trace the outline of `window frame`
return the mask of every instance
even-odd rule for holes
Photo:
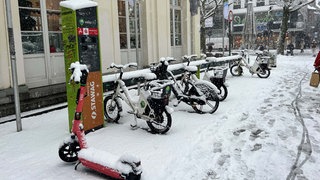
[[[170,2],[170,43],[172,47],[181,46],[182,46],[182,13],[181,0],[169,0]],[[176,12],[180,11],[178,12],[180,12],[179,16],[176,16]],[[178,29],[180,29],[180,32],[177,32]],[[177,28],[178,25],[181,28]],[[175,17],[180,17],[178,18]]]
[[[139,3],[137,3],[133,3],[136,1],[132,0],[118,0],[118,19],[119,35],[120,49],[123,50],[127,49],[128,50],[132,49],[136,49],[136,45],[135,43],[136,37],[136,33],[135,31],[137,30],[138,39],[138,48],[141,48],[141,32],[140,28],[141,26],[140,22],[141,16],[140,18],[141,7]],[[134,13],[134,9],[133,12],[130,8],[130,3],[132,2],[133,9],[137,8],[137,19],[135,18]],[[124,3],[124,7],[125,8],[121,8],[122,11],[124,9],[124,15],[121,15],[119,9],[120,11],[119,5],[120,3]],[[137,28],[135,26],[135,21],[137,21]],[[135,4],[138,6],[136,7],[135,8]]]
[[[62,31],[60,26],[56,31],[51,31],[49,27],[49,22],[48,18],[50,13],[47,12],[59,13],[59,21],[58,19],[59,23],[61,18],[61,13],[60,9],[48,9],[47,4],[48,0],[44,1],[40,0],[35,3],[39,3],[39,7],[27,7],[18,5],[19,13],[20,18],[22,17],[21,14],[21,10],[27,10],[35,12],[39,12],[39,18],[35,25],[36,26],[35,28],[25,30],[22,26],[22,20],[20,19],[20,29],[22,41],[23,54],[26,55],[30,55],[43,54],[50,53],[51,50],[50,45],[51,45],[50,38],[51,40],[50,35],[53,34],[58,34],[60,39],[59,41],[58,39],[59,45],[58,51],[55,50],[54,53],[60,51],[58,52],[63,52],[62,35]],[[36,35],[37,34],[41,34],[41,40],[30,43],[29,44],[25,43],[24,38],[30,39],[29,38]],[[34,51],[28,52],[26,48],[24,47],[28,46],[32,46],[38,43],[38,44],[41,44],[40,51],[35,52],[36,48]]]

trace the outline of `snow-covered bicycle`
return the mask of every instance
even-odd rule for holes
[[[196,79],[195,74],[197,70],[197,67],[186,65],[184,68],[184,73],[177,79],[169,69],[168,71],[168,67],[171,62],[176,61],[172,58],[161,58],[159,64],[151,67],[151,71],[156,74],[158,79],[171,79],[174,81],[174,85],[172,87],[172,91],[178,101],[177,105],[182,101],[189,105],[198,113],[214,113],[218,109],[219,105],[219,99],[215,91],[212,87],[211,82],[203,81]]]
[[[115,82],[115,87],[113,93],[109,95],[104,98],[104,109],[105,117],[109,120],[116,122],[120,119],[120,114],[122,111],[122,103],[121,99],[127,103],[131,109],[128,113],[133,114],[135,118],[133,124],[131,124],[132,128],[137,126],[137,117],[145,120],[150,129],[152,133],[164,134],[170,129],[172,122],[171,113],[174,111],[168,105],[171,92],[171,87],[173,83],[171,80],[154,80],[146,84],[146,87],[140,89],[141,91],[138,99],[136,102],[131,96],[123,80],[123,74],[125,69],[132,67],[137,67],[137,63],[131,63],[124,65],[117,65],[113,63],[110,66],[110,68],[115,68],[121,71],[118,78]],[[153,76],[145,76],[150,80],[155,78],[154,73]]]
[[[227,69],[228,68],[216,67],[210,67],[210,63],[214,61],[213,59],[206,59],[206,60],[208,63],[208,65],[204,73],[204,75],[202,79],[203,80],[211,82],[213,85],[213,86],[209,84],[209,85],[206,86],[210,86],[209,89],[214,89],[216,94],[218,94],[218,97],[220,101],[221,101],[225,100],[228,94],[228,90],[225,84],[225,77]],[[184,61],[188,61],[188,66],[192,60],[198,56],[196,55],[192,55],[188,56],[186,55],[182,57]],[[197,77],[194,75],[192,75],[192,79],[196,81],[199,81]],[[208,71],[213,70],[213,74]]]

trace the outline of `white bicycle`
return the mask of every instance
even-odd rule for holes
[[[135,123],[130,126],[137,127],[137,122],[136,118],[140,118],[146,121],[152,133],[164,134],[170,129],[172,122],[171,113],[174,111],[168,105],[171,92],[171,88],[173,83],[171,80],[154,80],[146,84],[147,87],[141,89],[138,101],[133,100],[128,91],[128,89],[122,79],[124,71],[124,69],[132,67],[137,67],[137,63],[131,63],[124,65],[117,65],[113,63],[110,66],[110,68],[115,68],[120,70],[120,74],[118,78],[115,82],[115,88],[112,94],[105,97],[104,102],[104,107],[105,117],[110,120],[117,123],[120,118],[120,114],[122,111],[122,103],[121,99],[127,103],[131,109],[128,113],[134,114],[135,118]],[[155,78],[155,76],[145,76],[148,77],[153,77],[148,80]]]

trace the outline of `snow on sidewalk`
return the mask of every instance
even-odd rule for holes
[[[102,129],[87,135],[88,145],[108,152],[118,156],[127,153],[140,157],[143,169],[142,180],[173,180],[188,179],[192,180],[227,179],[235,180],[242,179],[286,179],[296,161],[298,166],[306,158],[306,162],[297,173],[297,177],[313,180],[320,178],[320,89],[309,87],[309,79],[312,71],[314,58],[310,56],[278,56],[277,68],[272,69],[270,77],[266,79],[261,79],[245,70],[242,77],[233,77],[228,73],[227,79],[229,94],[226,100],[220,103],[219,109],[213,114],[203,114],[189,113],[193,110],[188,106],[181,103],[178,107],[174,107],[172,127],[166,135],[151,134],[141,129],[132,131],[129,125],[133,119],[132,114],[124,113],[118,124],[108,124]],[[0,179],[108,179],[103,175],[99,174],[80,165],[77,171],[74,170],[74,164],[65,163],[58,158],[58,147],[68,135],[67,108],[45,114],[22,119],[23,131],[18,133],[16,131],[15,122],[0,124],[0,158],[2,162],[0,166]],[[308,149],[306,145],[298,148],[303,138],[303,130],[302,119],[308,132],[313,154],[308,158]],[[138,125],[147,127],[145,122],[141,120]],[[301,83],[301,96],[299,96],[300,88]]]

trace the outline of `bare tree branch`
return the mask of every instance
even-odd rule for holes
[[[314,2],[316,0],[308,0],[305,2],[299,2],[301,3],[295,6],[293,6],[289,8],[290,12],[294,12],[294,11],[298,10],[303,7]]]

